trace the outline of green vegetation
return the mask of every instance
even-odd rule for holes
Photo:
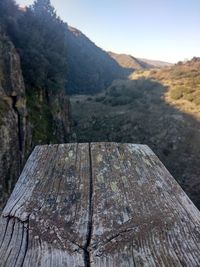
[[[55,93],[65,87],[67,94],[82,93],[97,93],[112,83],[113,79],[124,78],[127,76],[123,68],[104,51],[98,47],[79,31],[69,26],[65,23],[57,16],[55,11],[49,0],[36,0],[33,5],[23,11],[19,10],[14,0],[0,0],[0,24],[12,40],[20,55],[23,73],[24,78],[28,89],[34,88],[34,90],[41,89]]]
[[[193,58],[192,60],[184,63],[180,62],[172,67],[159,70],[145,71],[141,71],[132,75],[134,79],[141,77],[147,77],[155,80],[162,83],[163,85],[168,87],[168,91],[170,96],[172,100],[185,100],[194,104],[198,107],[200,104],[200,58]]]
[[[25,82],[28,113],[29,122],[31,123],[33,138],[33,144],[43,143],[58,142],[57,138],[55,138],[55,127],[53,119],[54,112],[60,112],[57,110],[51,110],[50,99],[58,98],[65,91],[67,82],[68,61],[67,57],[66,26],[56,14],[55,10],[49,0],[37,0],[29,7],[25,10],[21,11],[13,0],[2,0],[0,3],[0,33],[1,39],[8,34],[20,56],[23,77]],[[0,66],[0,81],[3,81],[5,74],[8,70],[3,70]],[[3,84],[3,87],[10,86],[9,84]],[[0,45],[4,46],[3,39]],[[6,51],[4,47],[3,51],[6,55]],[[4,66],[7,64],[4,61]],[[8,77],[7,81],[11,78]],[[7,36],[6,41],[8,40]]]
[[[177,87],[173,88],[170,92],[170,96],[171,94],[172,99],[176,100],[182,98],[183,94],[183,92],[182,87]]]
[[[27,104],[28,108],[29,120],[33,126],[34,127],[33,132],[32,140],[34,144],[42,144],[49,143],[54,142],[52,143],[57,143],[58,141],[54,134],[53,135],[54,130],[53,123],[53,119],[52,114],[47,103],[37,95],[33,93],[31,95],[30,91],[27,95]]]
[[[16,21],[16,19],[15,19],[18,14],[18,8],[15,1],[11,0],[1,0],[0,3],[0,28],[1,32],[2,30],[6,31],[12,27]]]
[[[150,81],[144,78],[139,79],[131,81],[122,81],[118,80],[113,82],[111,86],[107,88],[107,90],[99,96],[95,98],[95,102],[100,102],[106,105],[115,106],[120,106],[127,105],[132,103],[136,103],[134,102],[139,99],[144,100],[144,94],[148,93],[148,91],[153,91],[157,90],[160,85],[156,82],[152,80]]]
[[[67,48],[65,40],[66,35],[64,23],[58,18],[53,7],[51,5],[49,0],[38,0],[17,18],[14,30],[9,32],[16,47],[20,51],[23,74],[28,89],[33,90],[42,89],[46,92],[51,92],[55,94],[59,91],[66,87],[67,71]]]

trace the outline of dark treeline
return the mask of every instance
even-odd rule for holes
[[[66,87],[67,69],[67,59],[66,36],[66,27],[64,24],[56,14],[55,10],[48,0],[36,0],[33,5],[25,9],[19,9],[14,0],[1,0],[0,5],[0,21],[2,30],[6,32],[12,40],[20,55],[23,74],[27,90],[41,90],[42,89],[47,92],[52,94],[56,91]]]

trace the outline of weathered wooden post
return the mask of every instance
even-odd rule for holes
[[[119,144],[112,143],[93,143],[89,144],[75,144],[40,146],[36,147],[29,159],[2,214],[0,221],[0,266],[12,267],[57,266],[95,266],[99,267],[120,266],[167,266],[171,267],[188,266],[200,266],[200,213],[152,151],[146,145]]]

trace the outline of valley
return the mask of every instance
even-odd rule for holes
[[[198,67],[200,60],[195,59],[184,64],[180,64],[162,69],[144,70],[136,71],[131,77],[132,80],[119,80],[115,81],[106,90],[99,94],[93,95],[75,95],[71,97],[71,107],[73,123],[72,132],[72,141],[85,142],[110,141],[129,143],[139,143],[149,145],[158,156],[182,187],[198,207],[200,207],[200,201],[199,197],[200,187],[199,177],[200,173],[199,165],[200,161],[200,114],[199,110],[200,106],[198,101],[200,71]],[[173,93],[182,90],[178,98],[175,93]]]

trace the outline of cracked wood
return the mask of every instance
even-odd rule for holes
[[[200,266],[200,213],[152,151],[147,146],[141,145],[106,143],[93,143],[91,144],[74,144],[39,146],[35,148],[28,161],[3,212],[0,221],[0,266],[48,266],[95,266],[99,267],[120,266],[175,266]]]

